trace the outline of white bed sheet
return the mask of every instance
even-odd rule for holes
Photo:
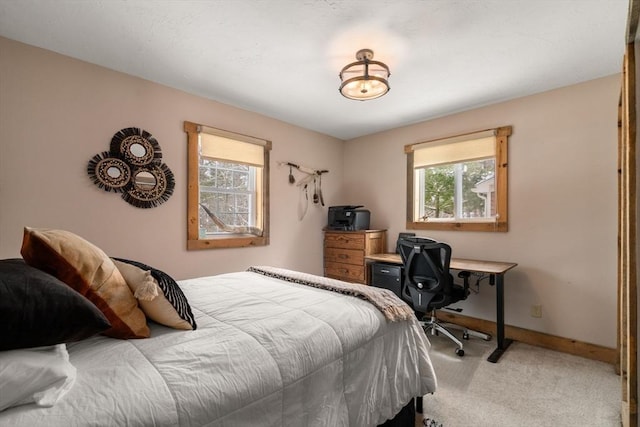
[[[101,336],[67,345],[72,363],[77,369],[76,385],[52,408],[39,408],[29,404],[0,412],[0,426],[229,426],[332,426],[375,426],[391,418],[413,397],[433,392],[436,386],[435,374],[428,356],[429,343],[416,320],[389,323],[374,306],[360,299],[302,285],[289,283],[250,272],[239,272],[179,282],[193,309],[198,325],[196,331],[179,331],[151,323],[152,338],[123,341]]]

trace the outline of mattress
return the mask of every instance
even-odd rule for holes
[[[67,344],[70,360],[77,370],[77,379],[71,390],[52,408],[42,408],[27,404],[0,412],[0,425],[23,426],[260,426],[375,426],[393,417],[411,398],[433,392],[436,387],[436,379],[428,354],[429,343],[416,319],[391,322],[373,305],[361,299],[249,272],[238,272],[178,282],[193,309],[199,327],[193,331],[174,330],[150,322],[151,338],[136,340],[118,340],[102,336],[95,336],[80,342]]]

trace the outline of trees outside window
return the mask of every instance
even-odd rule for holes
[[[511,133],[511,126],[406,146],[408,175],[407,190],[407,229],[439,229],[489,231],[507,231],[507,147],[508,137]]]
[[[207,212],[211,212],[219,218],[221,222],[232,228],[245,227],[255,227],[257,223],[256,198],[256,174],[260,169],[252,166],[201,158],[200,165],[200,203],[208,208],[208,210],[200,209],[200,236],[228,232],[224,227],[216,223]]]
[[[442,165],[417,169],[414,171],[418,176],[418,180],[424,181],[423,204],[420,208],[420,217],[424,220],[442,218],[489,218],[495,215],[495,188],[493,184],[495,175],[495,159],[490,159],[476,161]]]

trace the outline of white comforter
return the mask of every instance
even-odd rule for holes
[[[436,379],[428,356],[428,342],[416,320],[389,323],[379,311],[367,302],[356,298],[279,280],[247,271],[179,282],[196,315],[198,330],[179,331],[152,324],[152,339],[122,341],[100,336],[67,345],[72,363],[77,369],[77,380],[70,392],[51,408],[39,408],[30,404],[0,412],[0,426],[202,426],[331,426],[375,426],[394,416],[411,398],[434,391]]]

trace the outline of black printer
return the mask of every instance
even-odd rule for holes
[[[334,230],[343,230],[347,231],[364,230],[369,229],[370,223],[370,211],[365,209],[357,209],[363,207],[362,205],[353,206],[351,205],[344,205],[342,206],[331,206],[328,210],[328,222],[327,229]]]

